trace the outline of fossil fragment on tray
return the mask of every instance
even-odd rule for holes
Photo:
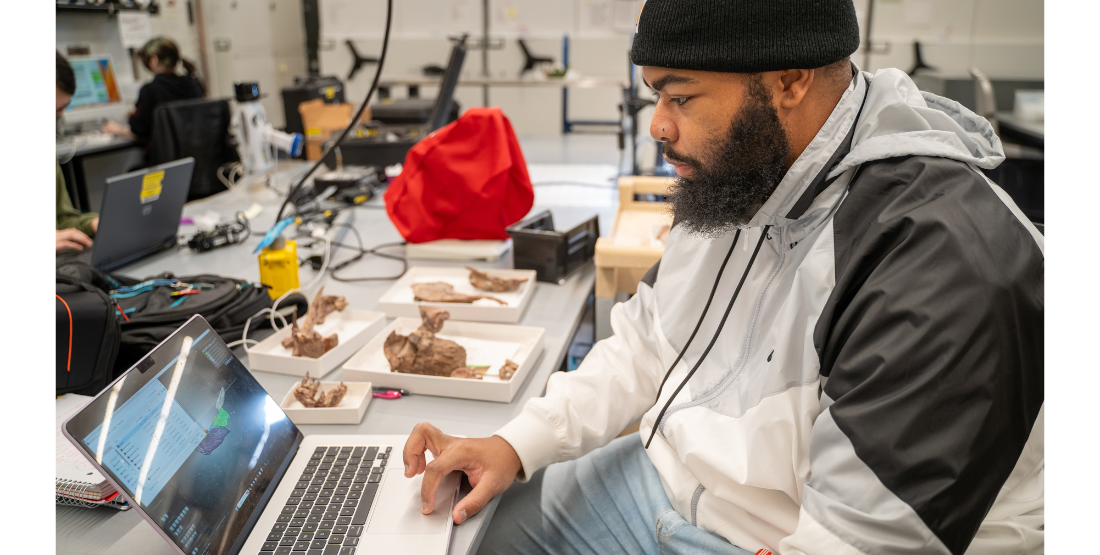
[[[474,379],[479,380],[483,379],[481,374],[479,374],[475,369],[464,367],[454,369],[449,376],[453,378]]]
[[[334,407],[338,405],[347,392],[347,386],[342,381],[338,387],[336,387],[325,393],[321,393],[318,398],[319,382],[309,378],[308,371],[302,381],[295,389],[294,396],[304,407],[311,408],[317,408]]]
[[[513,361],[509,359],[506,359],[504,364],[499,371],[499,378],[504,381],[509,380],[515,373],[518,369],[518,364]]]
[[[421,306],[420,310],[422,325],[415,331],[406,336],[392,332],[385,340],[383,350],[392,370],[396,372],[449,377],[458,369],[466,370],[466,352],[464,348],[453,341],[434,336],[442,327],[449,314],[443,309]]]
[[[311,358],[318,358],[338,345],[338,335],[334,333],[325,338],[314,330],[315,325],[323,324],[325,320],[331,313],[343,310],[349,305],[343,296],[323,296],[324,286],[318,292],[310,306],[299,329],[296,309],[293,316],[292,333],[281,341],[283,348],[293,349],[292,356],[303,356]]]
[[[465,268],[470,271],[469,280],[471,285],[480,290],[495,292],[509,292],[517,290],[528,278],[516,279],[497,277],[470,267]]]
[[[494,301],[502,305],[508,305],[505,301],[499,299],[488,295],[468,295],[455,292],[453,286],[444,282],[432,282],[428,283],[416,283],[412,285],[414,296],[414,300],[420,302],[439,302],[470,303],[482,299],[486,299]]]

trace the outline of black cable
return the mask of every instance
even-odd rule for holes
[[[379,252],[378,249],[399,246],[403,246],[407,243],[402,242],[379,245],[371,249],[364,252],[364,254],[369,254],[402,262],[402,270],[398,274],[390,276],[371,276],[348,278],[336,275],[337,271],[360,259],[360,255],[329,269],[332,273],[332,279],[343,282],[386,281],[399,279],[408,271],[408,262],[406,257]]]
[[[330,262],[328,270],[331,274],[332,279],[336,281],[347,282],[376,281],[387,281],[401,278],[408,271],[408,262],[406,257],[378,251],[382,249],[407,245],[405,242],[384,243],[368,249],[365,248],[361,235],[355,227],[344,222],[331,227],[347,227],[355,236],[358,246],[347,245],[334,241],[329,244],[339,247],[357,251],[357,254],[346,260],[336,263]],[[370,255],[402,262],[402,270],[398,274],[389,276],[341,277],[335,273]]]
[[[305,182],[332,154],[342,143],[350,131],[359,121],[369,103],[370,98],[376,90],[386,57],[389,42],[393,11],[393,0],[387,0],[386,22],[382,46],[375,75],[367,94],[358,110],[347,127],[343,129],[336,141],[328,148],[309,171],[305,173],[295,185],[291,187],[278,212],[275,221],[280,221],[286,208],[290,201]]]
[[[706,303],[696,325],[689,338],[674,361],[670,366],[661,383],[659,389],[655,402],[659,401],[663,387],[667,381],[673,370],[680,361],[696,336],[711,305],[725,268],[738,242],[741,231],[740,227],[736,231],[732,244],[723,261],[718,272]]]
[[[645,445],[647,450],[660,425],[661,419],[675,398],[701,365],[715,344],[753,265],[764,241],[767,237],[771,225],[767,225],[763,229],[760,239],[754,251],[720,322],[709,344],[696,363],[679,385],[660,411],[653,425],[650,436]]]

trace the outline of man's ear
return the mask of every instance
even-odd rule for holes
[[[774,101],[778,110],[791,110],[800,105],[814,82],[815,71],[811,69],[792,69],[765,73],[765,82],[770,82]]]

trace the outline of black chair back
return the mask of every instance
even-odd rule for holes
[[[231,114],[228,99],[191,99],[164,103],[156,108],[148,158],[151,166],[191,156],[196,160],[188,197],[188,201],[206,197],[226,189],[217,176],[217,171],[223,164],[239,160],[238,155],[230,140],[229,129]]]

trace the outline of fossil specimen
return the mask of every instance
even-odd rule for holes
[[[449,314],[443,309],[421,306],[420,310],[422,325],[415,331],[406,336],[393,332],[386,338],[383,348],[384,353],[393,371],[397,372],[439,376],[451,376],[456,369],[466,370],[466,352],[464,348],[453,341],[434,336],[442,327]]]
[[[527,281],[527,278],[519,279],[515,279],[495,277],[470,267],[465,268],[470,271],[469,280],[471,285],[480,290],[495,292],[497,293],[514,291],[519,288],[521,284]]]
[[[502,305],[508,305],[505,301],[486,295],[466,295],[461,293],[455,292],[453,286],[447,283],[441,282],[432,282],[430,283],[416,283],[412,285],[414,296],[414,300],[420,302],[438,302],[471,303],[480,299],[486,299],[494,301]]]
[[[474,369],[464,367],[454,369],[451,373],[449,377],[456,378],[471,379],[475,379],[479,380],[483,379],[481,374],[477,373]]]
[[[324,287],[321,287],[310,306],[306,315],[302,320],[301,328],[299,327],[296,309],[293,316],[292,330],[290,336],[283,339],[281,343],[283,347],[293,349],[292,356],[302,356],[312,358],[319,358],[338,344],[338,336],[334,333],[327,337],[323,337],[314,330],[315,325],[323,324],[325,320],[331,313],[343,310],[349,305],[343,296],[323,296]]]
[[[509,359],[506,359],[504,364],[499,371],[499,376],[501,380],[510,380],[515,373],[518,369],[518,364],[513,361]]]
[[[319,382],[309,378],[308,371],[302,381],[295,389],[294,394],[295,398],[305,407],[310,408],[336,407],[347,392],[347,386],[342,381],[338,387],[336,387],[325,393],[321,393],[318,398]]]

